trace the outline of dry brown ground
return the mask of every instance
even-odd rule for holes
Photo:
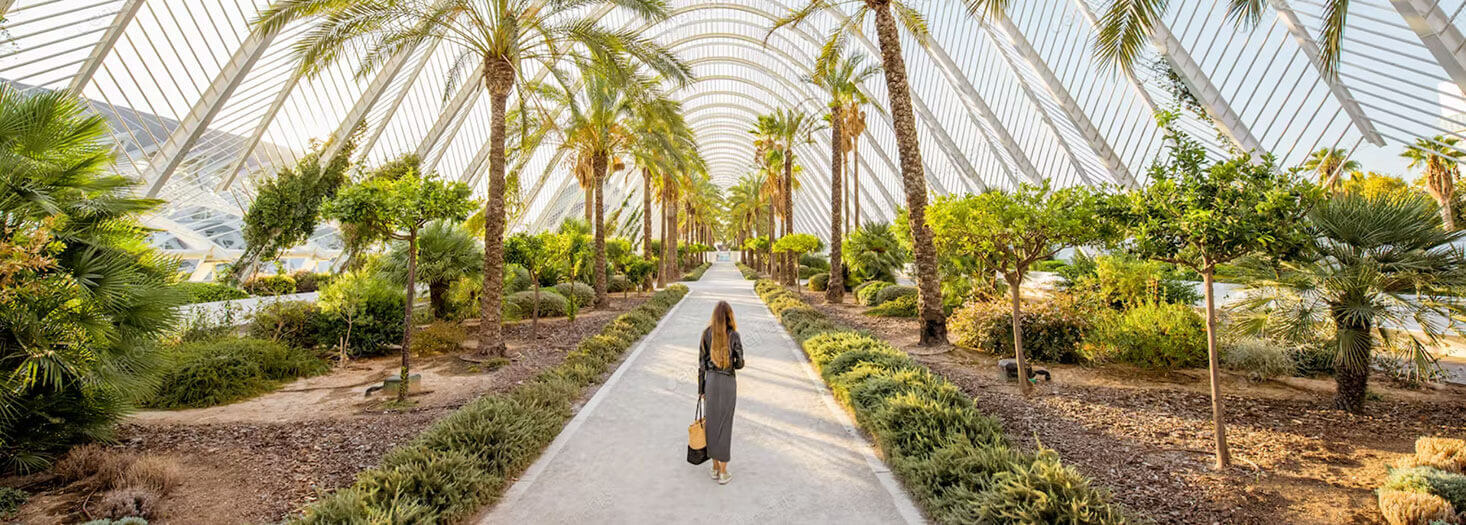
[[[607,322],[644,302],[650,294],[613,295],[611,307],[583,311],[572,324],[563,318],[540,320],[538,340],[532,340],[528,321],[505,325],[511,363],[486,374],[453,354],[417,359],[414,372],[422,374],[421,388],[412,392],[413,407],[398,412],[382,408],[389,395],[381,392],[365,397],[365,388],[397,373],[400,357],[363,358],[324,376],[295,381],[271,393],[230,405],[200,409],[140,412],[119,427],[117,450],[170,457],[182,468],[182,485],[164,501],[164,518],[151,521],[156,524],[230,524],[278,522],[325,491],[351,484],[358,472],[372,466],[390,449],[411,439],[437,419],[482,394],[506,390],[555,365],[585,337],[598,333]],[[18,523],[39,524],[85,521],[78,509],[86,495],[67,491],[44,474],[0,481],[0,485],[21,485],[36,494],[23,508]]]
[[[1368,404],[1366,415],[1353,415],[1330,409],[1333,380],[1292,378],[1256,383],[1225,373],[1223,387],[1234,468],[1219,472],[1213,468],[1211,411],[1205,370],[1159,373],[1118,366],[1094,368],[1042,365],[1054,374],[1054,383],[1040,385],[1029,399],[1018,394],[1016,385],[1000,378],[992,355],[949,347],[918,347],[916,320],[868,317],[859,305],[824,305],[823,295],[805,291],[804,299],[846,325],[869,330],[902,348],[973,395],[980,410],[1001,419],[1010,438],[1029,447],[1039,445],[1056,450],[1064,460],[1111,490],[1134,514],[1163,523],[1188,524],[1364,524],[1381,523],[1373,492],[1390,464],[1410,454],[1418,435],[1466,436],[1466,387],[1450,386],[1420,390],[1401,389],[1376,378],[1369,389],[1380,397]]]

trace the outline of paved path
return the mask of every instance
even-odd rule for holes
[[[900,486],[872,452],[871,446],[850,428],[848,419],[816,376],[803,355],[731,263],[718,262],[696,283],[690,283],[692,291],[633,352],[540,458],[481,522],[497,524],[676,523],[756,524],[787,523],[919,523],[922,518]],[[685,462],[686,430],[696,406],[696,344],[717,300],[726,300],[733,306],[745,347],[747,365],[738,375],[739,391],[730,468],[734,480],[721,487],[709,478],[710,463],[695,467]]]

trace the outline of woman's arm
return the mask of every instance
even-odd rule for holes
[[[744,363],[743,348],[741,342],[741,337],[737,331],[732,331],[729,339],[731,363],[735,370],[744,368]]]
[[[705,393],[705,377],[709,355],[707,331],[705,331],[700,339],[699,347],[698,370],[698,391],[700,396]]]

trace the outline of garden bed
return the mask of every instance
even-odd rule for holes
[[[1054,373],[1054,384],[1040,383],[1033,398],[1024,399],[1013,385],[997,377],[995,356],[950,347],[932,348],[916,346],[917,320],[865,316],[860,305],[824,305],[823,294],[805,291],[804,299],[841,323],[868,330],[903,349],[974,396],[979,409],[1000,419],[1012,441],[1055,449],[1066,462],[1113,490],[1116,499],[1137,513],[1161,523],[1382,523],[1374,493],[1388,466],[1411,453],[1417,435],[1466,436],[1466,388],[1454,386],[1417,390],[1394,388],[1382,377],[1371,382],[1370,391],[1381,396],[1366,407],[1367,415],[1358,416],[1331,409],[1333,380],[1292,378],[1253,384],[1237,374],[1224,374],[1224,391],[1228,409],[1228,435],[1235,468],[1223,473],[1212,469],[1210,407],[1205,370],[1150,372],[1122,366],[1087,367],[1038,364]]]
[[[611,295],[611,307],[583,310],[573,323],[564,318],[540,319],[538,342],[530,340],[530,322],[522,321],[504,326],[512,362],[487,374],[452,354],[415,359],[414,373],[422,373],[424,389],[413,392],[414,407],[402,412],[383,410],[384,393],[363,396],[366,387],[396,373],[400,356],[359,359],[326,375],[295,381],[274,391],[236,404],[197,409],[139,412],[119,428],[116,450],[161,455],[179,463],[182,483],[166,501],[165,518],[151,523],[195,523],[205,515],[209,524],[279,522],[321,493],[351,484],[359,472],[374,465],[390,450],[410,441],[433,422],[486,393],[504,392],[561,363],[583,338],[597,334],[616,317],[645,303],[651,294]],[[36,496],[21,510],[20,523],[72,522],[79,495],[48,491],[44,474],[29,479],[4,481],[0,485],[31,483]]]

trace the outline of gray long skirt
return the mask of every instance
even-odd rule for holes
[[[706,435],[708,452],[711,459],[726,462],[730,460],[731,433],[737,394],[736,378],[731,375],[710,371],[705,374],[705,403]]]

